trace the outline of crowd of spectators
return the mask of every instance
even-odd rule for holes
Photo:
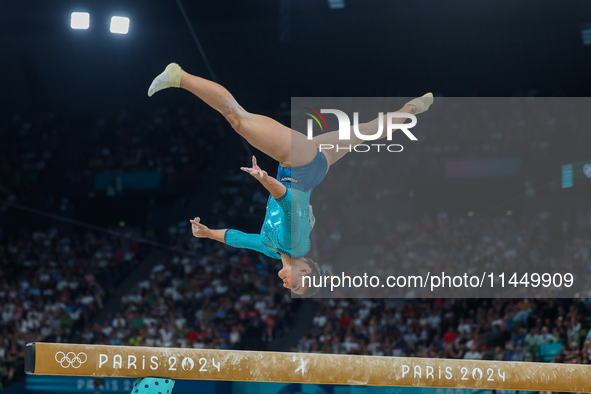
[[[80,234],[49,229],[0,237],[0,372],[4,384],[12,382],[22,368],[24,344],[33,341],[67,341],[76,328],[81,328],[83,341],[93,343],[226,349],[242,346],[247,338],[269,341],[287,333],[296,304],[275,276],[282,263],[255,253],[192,237],[188,219],[168,228],[175,252],[155,265],[147,278],[135,284],[121,300],[120,310],[89,326],[92,317],[102,308],[106,297],[143,256],[139,245],[125,236],[115,237],[89,232]],[[69,211],[71,195],[93,190],[96,175],[105,172],[154,172],[161,173],[163,189],[183,197],[189,193],[174,186],[187,185],[194,187],[201,180],[210,179],[215,168],[217,198],[208,211],[207,224],[213,228],[227,228],[226,220],[247,232],[259,232],[267,194],[257,183],[237,170],[245,156],[239,143],[222,146],[229,138],[238,139],[216,111],[179,108],[161,108],[146,114],[130,114],[122,109],[94,119],[69,118],[49,113],[27,119],[16,115],[0,125],[0,200],[16,201],[47,210]],[[296,351],[402,356],[532,360],[544,359],[540,345],[556,342],[564,345],[554,361],[588,363],[591,355],[587,300],[517,299],[494,300],[438,299],[356,299],[326,300],[314,321],[314,328],[301,339]],[[460,263],[472,266],[486,261],[502,268],[526,262],[552,266],[568,259],[573,265],[588,266],[591,252],[591,216],[588,212],[560,223],[563,233],[555,237],[544,214],[535,217],[452,218],[442,211],[435,217],[416,221],[390,222],[386,215],[345,222],[336,215],[314,230],[316,252],[327,261],[339,256],[330,253],[348,244],[378,240],[363,266],[371,265],[377,275],[401,274],[426,264],[446,269],[451,275]],[[402,180],[417,174],[440,175],[448,158],[485,158],[516,155],[528,160],[526,170],[536,163],[548,165],[549,143],[564,148],[551,111],[542,105],[527,116],[544,131],[533,139],[527,133],[531,125],[491,118],[491,113],[464,111],[464,118],[442,118],[425,136],[420,147],[397,159],[410,163],[396,168],[396,178]],[[367,174],[382,175],[368,170],[374,159],[350,155],[333,170],[350,177],[355,171],[364,175],[366,184],[343,183],[333,173],[320,185],[355,202],[356,192],[381,184]],[[260,165],[272,175],[277,163],[263,157]],[[586,136],[582,132],[571,145],[583,149]],[[111,184],[106,195],[115,196],[123,192]],[[400,190],[410,185],[400,181]],[[319,197],[319,207],[328,202]],[[340,207],[350,212],[350,204]]]
[[[55,155],[59,150],[60,144],[65,138],[69,131],[67,119],[51,113],[44,113],[26,117],[16,114],[0,123],[0,200],[17,201],[29,201],[36,200],[35,193],[38,189],[49,181],[47,174],[48,169],[54,165],[59,155]],[[44,203],[53,205],[61,203],[44,197]]]
[[[96,117],[73,117],[49,112],[32,115],[15,115],[0,123],[0,198],[28,202],[47,209],[63,209],[66,199],[76,193],[86,194],[94,189],[96,175],[108,172],[155,172],[161,174],[163,189],[176,192],[207,178],[213,168],[220,169],[237,164],[244,165],[244,152],[235,133],[218,113],[197,103],[188,102],[186,107],[162,107],[141,111],[115,110]],[[453,159],[521,158],[522,173],[541,174],[540,167],[559,166],[571,158],[585,156],[584,148],[591,142],[587,133],[578,133],[588,116],[579,110],[576,99],[552,98],[529,98],[492,99],[488,98],[440,98],[442,111],[434,107],[416,133],[420,144],[404,144],[404,153],[399,155],[401,165],[396,166],[397,177],[419,179],[428,176],[444,176],[446,160]],[[33,191],[40,186],[53,186],[48,196],[41,198]],[[114,196],[122,193],[121,186],[115,183],[107,188],[108,195]],[[347,169],[366,167],[357,159],[345,158],[355,164]],[[275,115],[286,125],[291,121],[278,110]],[[272,173],[276,163],[262,161]],[[340,190],[347,194],[354,194],[356,190]],[[567,118],[567,127],[557,127]],[[236,146],[240,152],[240,160],[236,160]],[[509,113],[506,108],[520,109]]]
[[[314,318],[314,328],[307,333],[293,350],[303,352],[466,359],[481,359],[507,361],[547,361],[591,364],[591,334],[587,317],[591,306],[589,300],[520,299],[331,299],[324,301],[321,309]],[[558,351],[547,358],[541,346],[554,343],[562,345]]]
[[[519,298],[429,299],[414,298],[324,299],[320,310],[314,320],[314,327],[298,342],[297,351],[331,353],[526,361],[542,361],[591,363],[591,292],[576,299],[570,298],[547,299],[530,297]],[[547,215],[543,214],[532,218],[490,217],[470,221],[460,218],[449,218],[442,212],[434,221],[382,223],[374,228],[355,228],[351,230],[355,238],[364,240],[375,239],[374,253],[359,268],[382,277],[403,272],[416,274],[419,268],[429,262],[431,270],[454,273],[454,261],[462,260],[477,268],[487,263],[496,270],[514,270],[531,260],[545,269],[553,267],[552,261],[563,267],[577,266],[578,280],[583,280],[591,265],[591,211],[579,216],[575,224],[563,220],[553,248]],[[327,237],[331,248],[340,242],[353,243],[348,234]]]
[[[26,343],[39,341],[60,342],[68,341],[76,330],[89,323],[90,319],[103,307],[105,298],[122,279],[128,273],[137,265],[142,253],[139,245],[129,239],[137,233],[131,229],[120,231],[120,236],[109,235],[88,231],[79,233],[50,228],[5,236],[0,241],[0,384],[5,385],[21,377],[24,371],[24,351]]]
[[[418,116],[418,124],[415,128],[417,137],[421,143],[409,147],[405,158],[410,171],[423,176],[435,175],[440,176],[445,173],[445,161],[457,159],[480,159],[521,158],[521,173],[531,175],[543,168],[556,168],[571,161],[573,157],[588,158],[585,146],[591,142],[591,136],[580,132],[591,119],[588,114],[580,110],[585,107],[585,98],[516,97],[506,98],[494,98],[476,97],[464,98],[442,97],[424,117]]]
[[[0,122],[0,199],[24,204],[49,211],[67,211],[72,209],[71,203],[72,197],[102,193],[114,197],[126,193],[121,183],[112,182],[105,189],[95,190],[97,175],[108,173],[159,173],[162,187],[161,192],[187,195],[186,191],[194,186],[198,180],[203,179],[217,163],[218,149],[228,137],[229,127],[214,111],[206,111],[202,108],[161,107],[145,113],[139,112],[131,113],[124,109],[108,112],[98,117],[84,117],[66,116],[50,112],[25,115],[15,115]]]
[[[89,343],[120,344],[225,349],[238,347],[245,336],[250,336],[254,342],[271,341],[287,331],[294,306],[288,292],[282,289],[276,275],[277,261],[245,250],[234,249],[215,241],[192,238],[189,222],[177,224],[178,236],[175,247],[182,251],[156,263],[150,273],[149,277],[138,282],[122,297],[119,312],[85,331],[82,336]]]
[[[148,280],[140,283],[122,300],[121,311],[90,327],[91,319],[102,307],[113,288],[138,262],[138,244],[127,239],[88,233],[78,234],[73,231],[50,229],[31,233],[14,228],[4,234],[0,248],[0,341],[3,347],[0,357],[0,374],[4,384],[13,382],[21,374],[25,343],[33,341],[68,341],[81,328],[83,339],[95,343],[142,343],[159,345],[198,346],[223,348],[236,346],[243,338],[270,341],[286,331],[293,305],[278,285],[274,271],[276,262],[249,252],[236,250],[191,238],[189,227],[181,225],[171,227],[171,238],[182,251],[157,265]],[[98,119],[63,117],[50,113],[27,116],[16,115],[0,124],[0,199],[31,206],[46,211],[72,211],[75,195],[85,195],[93,188],[96,175],[106,171],[119,172],[159,172],[162,176],[163,190],[177,192],[175,185],[195,187],[195,180],[210,173],[212,168],[226,160],[215,152],[227,137],[228,127],[215,114],[177,108],[161,108],[145,116],[131,115],[124,110],[106,114]],[[224,201],[212,210],[211,217],[222,218],[235,200]],[[8,207],[2,206],[0,210],[4,220],[15,220]],[[107,190],[107,195],[116,196],[121,190]],[[225,150],[229,157],[237,158],[230,147]],[[245,187],[253,187],[248,176]],[[186,190],[176,194],[188,197]]]
[[[192,185],[199,179],[206,177],[215,162],[216,149],[221,146],[229,128],[215,112],[201,109],[179,107],[173,108],[161,107],[149,112],[132,114],[125,110],[108,113],[88,125],[88,134],[74,142],[78,148],[76,155],[71,158],[77,163],[64,174],[69,184],[93,186],[95,174],[106,172],[158,172],[162,177],[162,186],[167,187]],[[115,195],[122,190],[114,190]]]
[[[445,272],[452,275],[472,274],[477,267],[506,272],[537,267],[548,272],[588,272],[591,258],[591,209],[586,212],[582,209],[574,220],[555,220],[547,211],[534,216],[522,215],[516,217],[512,215],[471,217],[459,215],[450,220],[443,210],[432,220],[428,215],[421,221],[390,221],[381,217],[372,222],[370,218],[361,218],[351,226],[339,226],[340,219],[331,219],[328,224],[317,229],[316,239],[325,269],[333,269],[343,265],[347,258],[342,254],[349,252],[356,245],[361,245],[370,250],[359,263],[346,265],[349,275],[362,274],[369,266],[372,273],[378,276],[423,274],[427,272]],[[588,285],[576,291],[584,296],[591,296],[591,289]]]

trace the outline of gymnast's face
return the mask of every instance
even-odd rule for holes
[[[278,275],[283,281],[283,287],[290,289],[294,293],[300,295],[304,293],[305,289],[302,285],[302,276],[308,275],[311,273],[311,269],[306,261],[302,259],[293,259],[289,262],[283,261],[283,268],[279,271]]]

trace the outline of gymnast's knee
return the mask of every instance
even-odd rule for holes
[[[230,124],[236,132],[240,132],[241,127],[245,119],[248,114],[241,106],[237,105],[229,105],[222,113],[222,114]]]

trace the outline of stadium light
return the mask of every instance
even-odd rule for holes
[[[71,17],[71,28],[74,29],[88,29],[89,27],[89,13],[83,12],[72,12]]]
[[[345,0],[328,0],[329,8],[334,9],[340,9],[345,8]]]
[[[126,17],[114,16],[111,18],[111,22],[110,29],[111,33],[122,34],[127,34],[129,30],[129,26],[130,20]]]

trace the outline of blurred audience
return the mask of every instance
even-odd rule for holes
[[[227,349],[239,347],[244,336],[251,336],[256,341],[271,341],[287,331],[293,307],[289,293],[283,289],[276,275],[278,261],[269,259],[265,256],[245,250],[234,249],[214,241],[192,238],[189,221],[178,223],[179,231],[175,246],[184,250],[186,254],[172,254],[169,259],[158,262],[151,270],[149,278],[137,283],[122,297],[120,312],[86,330],[83,336],[88,343],[125,344],[156,346]]]
[[[140,246],[128,237],[137,233],[131,229],[121,230],[119,237],[87,231],[82,233],[66,232],[50,227],[1,239],[0,251],[0,369],[5,385],[24,374],[24,351],[26,343],[39,341],[66,342],[71,338],[74,332],[90,322],[91,318],[103,307],[106,296],[137,264],[141,255]]]

